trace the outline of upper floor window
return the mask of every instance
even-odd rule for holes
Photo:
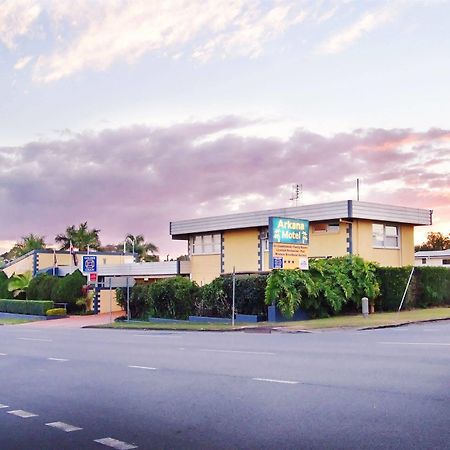
[[[332,222],[330,223],[315,223],[311,225],[311,226],[313,233],[317,234],[334,233],[339,233],[340,229],[340,223],[338,222]]]
[[[395,225],[377,224],[372,224],[372,241],[374,247],[395,248],[399,248],[399,227]]]
[[[197,235],[190,238],[190,254],[212,254],[221,252],[221,233],[217,234],[211,234]]]

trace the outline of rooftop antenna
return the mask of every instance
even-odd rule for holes
[[[357,191],[357,201],[361,200],[360,199],[360,180],[358,177],[356,181]]]
[[[298,206],[298,202],[301,197],[303,193],[302,184],[297,184],[292,186],[292,195],[290,199],[290,201],[295,201],[295,205],[296,207]]]

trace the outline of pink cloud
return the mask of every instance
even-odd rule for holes
[[[279,206],[289,206],[288,195],[282,188],[298,182],[303,184],[304,191],[317,201],[346,199],[356,177],[362,178],[364,200],[375,201],[434,209],[440,223],[450,223],[449,152],[441,147],[449,139],[450,131],[433,129],[423,132],[406,129],[383,130],[370,129],[325,136],[305,130],[296,130],[288,140],[240,136],[238,129],[252,123],[247,119],[231,116],[203,122],[184,123],[167,127],[137,126],[76,134],[69,140],[30,143],[21,147],[0,147],[0,240],[16,239],[30,232],[46,235],[49,242],[69,225],[87,221],[91,227],[100,228],[103,244],[120,242],[127,233],[142,233],[161,248],[162,254],[171,253],[175,255],[185,252],[185,245],[171,241],[168,232],[169,221],[195,217],[200,209],[202,215],[212,215],[230,212],[237,199],[241,199],[241,210],[260,209]],[[420,145],[420,151],[404,150],[405,143]],[[381,186],[381,182],[390,182],[389,192]]]

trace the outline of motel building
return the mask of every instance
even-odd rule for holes
[[[170,233],[173,240],[183,240],[187,242],[191,265],[191,279],[202,285],[208,283],[222,274],[230,273],[234,270],[238,273],[255,273],[268,271],[274,268],[307,268],[307,258],[323,258],[356,255],[384,266],[405,266],[414,264],[414,227],[432,225],[432,210],[350,200],[334,202],[193,219],[174,221],[170,223]]]

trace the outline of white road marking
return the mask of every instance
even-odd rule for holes
[[[2,404],[0,404],[0,409],[7,408],[9,408],[9,406]]]
[[[296,384],[300,383],[298,381],[280,380],[276,379],[258,378],[251,378],[255,381],[261,381],[274,383],[289,384]]]
[[[5,353],[0,353],[0,356],[7,356],[7,354]]]
[[[379,344],[398,345],[409,345],[428,346],[450,346],[450,343],[443,343],[423,342],[391,342],[385,341],[387,342],[376,342]]]
[[[132,368],[141,369],[150,370],[156,370],[158,369],[153,367],[141,366],[131,365],[127,367]]]
[[[185,348],[179,348],[179,350],[185,350]]]
[[[218,353],[230,353],[245,354],[264,355],[275,355],[275,353],[271,352],[248,351],[232,350],[211,349],[200,349],[200,351]]]
[[[129,450],[133,449],[138,448],[137,446],[121,441],[117,440],[113,438],[107,437],[108,438],[97,439],[93,441],[96,442],[106,446],[114,448],[118,450]]]
[[[62,422],[54,422],[50,423],[46,423],[47,426],[59,429],[66,432],[70,432],[82,430],[82,428],[78,427]]]
[[[9,411],[6,413],[10,414],[23,418],[37,417],[38,415],[33,413],[22,410],[12,410],[14,411]]]
[[[35,341],[48,342],[52,342],[52,340],[50,339],[34,338],[20,337],[16,339],[28,341]]]
[[[65,362],[69,360],[67,359],[61,358],[57,358],[49,357],[48,360],[53,361],[58,361]]]

